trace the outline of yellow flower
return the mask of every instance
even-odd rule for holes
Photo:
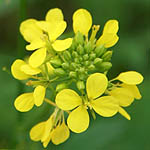
[[[90,109],[94,109],[95,112],[102,116],[106,117],[110,117],[116,114],[118,110],[118,106],[115,102],[112,96],[104,96],[100,97],[105,91],[107,87],[108,83],[108,81],[105,75],[101,73],[95,73],[91,75],[90,75],[87,80],[86,87],[87,93],[87,97],[81,97],[74,91],[70,89],[65,89],[59,92],[56,96],[56,102],[57,106],[63,110],[70,110],[74,109],[69,115],[67,121],[68,127],[74,132],[79,133],[84,131],[88,128],[89,124],[89,115],[87,110],[89,106]]]
[[[111,20],[107,21],[104,27],[102,36],[99,36],[101,37],[97,40],[96,44],[97,46],[102,45],[106,48],[112,47],[112,46],[116,44],[119,39],[119,36],[118,38],[117,33],[119,28],[118,25],[118,21],[116,20]]]
[[[130,71],[121,73],[114,79],[112,80],[118,80],[122,82],[122,83],[117,85],[119,86],[118,88],[114,88],[113,90],[108,93],[115,98],[120,107],[119,108],[119,113],[121,114],[129,120],[131,119],[130,115],[121,107],[126,107],[130,105],[131,105],[134,100],[134,98],[137,99],[141,99],[141,95],[136,85],[140,84],[143,80],[143,76],[139,73],[134,71]]]
[[[72,43],[72,38],[68,38],[63,40],[56,40],[64,31],[65,30],[67,25],[65,21],[63,19],[63,15],[60,9],[56,8],[48,11],[48,12],[46,15],[46,21],[38,21],[34,19],[29,19],[21,23],[20,30],[21,33],[26,41],[30,43],[30,44],[26,46],[26,49],[29,50],[33,50],[37,49],[38,50],[34,52],[29,59],[29,63],[31,66],[36,68],[37,67],[41,65],[44,61],[46,57],[47,51],[47,50],[51,50],[51,46],[57,51],[62,51],[70,47]]]
[[[25,80],[31,77],[33,76],[31,75],[35,75],[40,73],[42,71],[38,68],[34,68],[32,67],[28,64],[22,60],[20,59],[18,59],[14,61],[11,67],[11,72],[14,78],[18,79],[19,80]]]
[[[77,33],[78,31],[83,34],[83,35],[88,36],[88,33],[92,25],[92,17],[90,13],[86,10],[84,9],[78,9],[78,10],[74,12],[73,17],[73,27],[74,33]]]
[[[49,118],[48,120],[43,122],[39,123],[33,127],[30,131],[30,138],[34,141],[40,141],[42,142],[44,147],[46,148],[49,142],[51,141],[56,145],[60,144],[64,142],[69,138],[70,134],[69,130],[64,121],[60,124],[60,123],[54,127],[55,118],[55,114],[53,113]]]
[[[43,102],[45,97],[46,89],[44,86],[38,85],[34,90],[34,92],[21,94],[21,95],[17,97],[14,103],[16,109],[21,112],[26,112],[32,109],[35,103],[36,106],[41,106]]]

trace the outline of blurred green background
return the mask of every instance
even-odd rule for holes
[[[119,114],[112,118],[107,118],[97,117],[96,121],[91,121],[89,130],[81,134],[76,134],[72,133],[70,138],[64,143],[58,146],[55,146],[50,143],[47,149],[54,150],[101,150],[150,150],[150,73],[150,0],[0,0],[0,93],[0,149],[36,150],[40,150],[43,149],[40,142],[32,142],[29,138],[29,131],[32,126],[44,118],[45,114],[49,115],[49,109],[44,104],[41,108],[36,108],[26,113],[20,113],[16,111],[13,105],[15,99],[18,95],[26,90],[22,83],[16,80],[8,73],[1,70],[5,66],[9,72],[10,66],[16,58],[22,58],[26,55],[25,46],[25,42],[19,32],[19,25],[22,20],[29,18],[44,19],[46,12],[51,8],[57,7],[62,9],[65,17],[68,23],[68,32],[72,31],[72,15],[75,10],[79,8],[84,8],[90,11],[93,17],[93,24],[100,24],[102,29],[105,22],[109,19],[117,19],[120,23],[119,35],[120,39],[116,46],[112,48],[114,51],[113,60],[113,67],[108,74],[110,78],[114,77],[123,71],[134,70],[142,73],[145,79],[143,83],[139,87],[143,97],[140,101],[135,101],[130,107],[125,109],[131,114],[132,119],[130,122],[121,116]]]

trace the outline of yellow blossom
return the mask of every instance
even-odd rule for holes
[[[103,31],[102,36],[99,36],[101,37],[97,40],[96,44],[97,46],[102,45],[106,48],[107,48],[111,47],[115,45],[119,39],[119,36],[118,38],[117,33],[119,28],[118,25],[118,21],[116,20],[110,20],[108,21],[107,21],[104,27]]]
[[[14,61],[11,67],[11,72],[14,78],[18,79],[19,80],[25,80],[29,78],[33,75],[39,74],[41,71],[39,68],[34,68],[32,67],[28,64],[22,60],[20,59],[18,59]]]
[[[108,93],[115,98],[118,103],[120,107],[119,108],[119,113],[121,114],[129,120],[131,119],[130,115],[121,107],[126,107],[130,105],[131,105],[134,100],[134,98],[136,99],[140,99],[141,97],[141,95],[136,85],[141,83],[143,81],[143,77],[140,73],[134,71],[130,71],[121,73],[114,79],[112,80],[118,80],[124,83],[119,84],[118,83],[119,87],[115,88]]]
[[[53,113],[49,118],[48,120],[43,122],[39,123],[33,127],[30,131],[30,138],[34,141],[40,141],[42,142],[44,147],[46,148],[50,141],[51,141],[56,145],[60,144],[64,142],[69,138],[70,134],[69,130],[64,121],[64,119],[62,123],[55,126],[54,124],[55,120],[55,113]]]
[[[78,10],[74,12],[73,17],[73,28],[75,33],[79,32],[78,31],[83,34],[83,35],[88,36],[88,33],[92,25],[92,17],[91,15],[87,10],[83,9],[78,9]]]
[[[60,109],[61,108],[63,110],[70,110],[74,109],[69,115],[67,121],[68,127],[73,131],[77,133],[79,133],[84,131],[88,128],[89,124],[89,119],[88,110],[87,112],[88,106],[90,109],[94,109],[99,115],[106,117],[110,117],[116,114],[118,110],[118,106],[115,102],[112,96],[106,96],[98,97],[100,96],[104,93],[107,87],[108,83],[108,81],[105,75],[101,73],[95,73],[91,75],[88,78],[86,83],[87,97],[81,97],[74,91],[70,89],[65,89],[59,92],[56,96],[56,103]]]
[[[34,90],[34,92],[21,94],[21,95],[17,97],[14,103],[16,109],[21,112],[26,112],[32,109],[35,103],[36,106],[41,106],[43,102],[45,97],[46,89],[44,86],[38,85]]]
[[[36,68],[37,67],[41,65],[44,61],[46,57],[47,51],[47,50],[51,50],[51,46],[57,51],[62,51],[70,47],[72,43],[72,38],[68,38],[64,40],[56,40],[64,31],[65,30],[67,25],[65,21],[63,19],[63,15],[60,9],[56,8],[48,11],[48,12],[46,15],[46,21],[38,21],[34,19],[29,19],[22,22],[20,27],[20,31],[26,41],[30,43],[30,44],[26,46],[26,49],[29,50],[36,50],[36,49],[38,50],[34,52],[29,59],[29,63],[31,66]]]

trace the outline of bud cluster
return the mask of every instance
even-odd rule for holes
[[[90,41],[86,41],[84,36],[79,32],[75,35],[71,47],[67,50],[63,52],[59,55],[59,54],[50,60],[51,65],[55,68],[54,72],[57,76],[61,77],[66,76],[71,77],[69,78],[73,80],[71,81],[75,81],[77,86],[80,90],[85,88],[84,82],[88,77],[91,74],[95,72],[99,72],[104,73],[108,71],[112,66],[111,62],[112,52],[113,51],[108,50],[102,45],[96,47],[96,40]]]

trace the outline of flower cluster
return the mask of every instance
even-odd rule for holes
[[[16,109],[21,112],[26,112],[32,109],[34,105],[39,108],[44,102],[53,106],[55,111],[50,116],[47,121],[43,121],[34,126],[30,131],[30,138],[34,141],[41,141],[46,148],[50,141],[57,145],[67,140],[70,134],[70,130],[76,133],[80,133],[84,131],[88,128],[90,120],[89,113],[96,119],[95,113],[104,117],[112,117],[118,112],[130,121],[130,116],[123,107],[127,107],[133,103],[134,99],[141,99],[141,95],[137,87],[143,80],[143,76],[139,73],[134,71],[130,71],[121,73],[115,78],[111,80],[108,80],[107,73],[112,66],[111,59],[113,51],[108,49],[113,46],[118,42],[119,38],[117,34],[119,27],[117,20],[110,20],[106,22],[101,36],[97,40],[96,35],[101,25],[92,25],[92,16],[86,9],[78,9],[73,15],[73,25],[74,37],[63,39],[59,38],[65,30],[67,25],[61,10],[57,8],[55,8],[48,11],[44,20],[40,21],[33,19],[29,19],[22,22],[20,26],[20,31],[25,40],[29,43],[26,47],[27,51],[34,51],[26,60],[16,59],[11,67],[12,76],[19,80],[25,80],[27,86],[32,86],[35,91],[28,93],[24,93],[17,97],[14,103]],[[52,93],[53,97],[46,98],[48,89]],[[65,123],[66,113],[68,114],[67,120],[67,124]]]

